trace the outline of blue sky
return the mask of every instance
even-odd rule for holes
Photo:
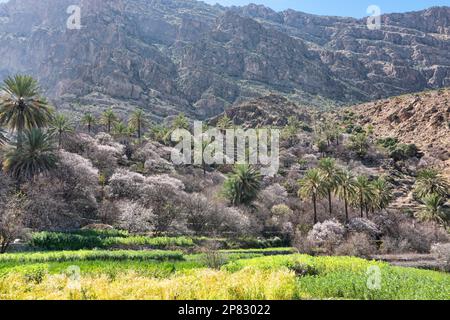
[[[212,4],[218,3],[226,6],[235,5],[245,5],[251,3],[263,4],[278,11],[284,10],[290,8],[300,11],[323,15],[349,16],[361,18],[367,15],[367,8],[371,5],[378,5],[381,9],[382,13],[401,12],[420,10],[433,6],[450,6],[450,0],[362,0],[254,0],[250,1],[246,0],[202,0],[205,2]]]

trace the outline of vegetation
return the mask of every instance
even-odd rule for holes
[[[24,130],[30,130],[34,128],[42,128],[47,126],[51,120],[52,116],[52,112],[46,100],[40,96],[38,82],[31,77],[21,75],[17,75],[13,77],[9,77],[4,81],[4,85],[1,89],[4,95],[0,102],[0,126],[6,126],[13,132],[17,132],[17,146],[20,150],[22,146],[22,137]]]
[[[314,213],[314,224],[318,223],[317,210],[317,202],[324,193],[324,183],[322,179],[320,171],[316,169],[313,169],[308,171],[303,179],[299,181],[300,188],[299,191],[299,196],[307,198],[309,197],[312,201]]]
[[[94,115],[91,114],[91,113],[87,113],[82,117],[81,122],[82,124],[86,126],[89,134],[91,133],[94,125],[96,124],[97,120]]]
[[[248,204],[255,200],[257,196],[260,189],[260,173],[249,165],[236,165],[232,174],[228,178],[224,184],[224,193],[227,198],[233,205]]]
[[[365,257],[388,253],[429,253],[436,243],[449,244],[449,182],[432,159],[425,158],[415,145],[401,144],[397,138],[375,139],[377,132],[372,126],[353,123],[357,117],[350,112],[339,114],[331,112],[275,119],[283,122],[279,172],[273,177],[261,177],[261,166],[239,165],[190,166],[173,164],[169,159],[174,149],[170,137],[175,128],[191,130],[190,120],[182,113],[165,123],[151,125],[144,111],[136,108],[128,117],[110,108],[104,110],[99,119],[89,113],[78,119],[53,111],[40,95],[37,82],[26,75],[6,79],[2,89],[0,106],[0,251],[0,298],[57,298],[88,299],[109,298],[165,298],[214,299],[218,298],[337,299],[448,299],[448,275],[442,273],[393,267],[384,263],[345,257],[331,257],[342,255]],[[63,284],[72,281],[68,269],[76,264],[82,271],[81,290],[70,290]],[[380,268],[382,277],[375,290],[367,285],[371,267]],[[218,120],[217,126],[222,131],[235,126],[227,115]],[[87,134],[75,129],[83,126]],[[299,255],[295,252],[317,255]]]
[[[448,299],[449,274],[430,271],[393,267],[384,263],[346,257],[314,257],[303,255],[258,257],[250,259],[232,259],[219,270],[205,269],[202,256],[185,256],[186,262],[142,262],[138,265],[131,262],[110,261],[100,262],[80,261],[82,273],[79,281],[73,282],[66,263],[58,262],[61,266],[53,264],[50,269],[40,264],[23,265],[19,267],[9,266],[0,271],[0,290],[2,298],[17,299],[183,299],[366,299]],[[378,275],[371,275],[370,270],[379,270],[380,278],[370,279]],[[67,285],[69,282],[76,286]],[[50,286],[55,289],[48,290]]]
[[[100,124],[105,125],[107,133],[111,133],[113,126],[118,120],[118,118],[112,108],[108,108],[110,109],[104,111],[102,115],[101,114]]]
[[[20,146],[18,145],[7,153],[3,164],[5,172],[18,181],[32,180],[36,175],[47,173],[56,167],[57,159],[51,140],[50,136],[39,129],[34,128],[29,131],[26,131]]]
[[[0,256],[0,262],[5,263],[30,263],[53,262],[80,261],[88,261],[107,260],[118,261],[125,260],[129,261],[136,260],[140,261],[151,260],[180,260],[183,258],[182,253],[173,251],[132,251],[128,250],[108,251],[93,250],[85,251],[79,250],[81,251],[68,251],[33,253],[11,254],[5,254]]]
[[[194,246],[194,242],[191,238],[183,237],[157,237],[135,236],[119,236],[113,233],[94,232],[82,233],[65,233],[42,232],[33,234],[30,243],[32,247],[48,250],[69,250],[92,249],[96,248],[101,249],[116,248],[120,247],[124,248],[129,247],[145,247],[157,249],[163,249],[175,247],[190,247]]]
[[[58,141],[58,148],[61,149],[63,143],[63,139],[74,133],[74,128],[72,124],[68,118],[63,114],[56,114],[52,120],[49,127],[49,133],[52,135],[56,136]]]

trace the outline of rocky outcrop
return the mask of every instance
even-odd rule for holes
[[[227,110],[222,114],[210,120],[210,125],[216,125],[217,123],[222,117],[227,116],[234,124],[243,128],[257,128],[273,126],[276,127],[283,127],[287,125],[289,117],[293,117],[297,120],[307,123],[311,123],[311,110],[303,106],[298,105],[281,96],[275,95],[271,95],[254,99],[239,103]]]
[[[277,12],[262,6],[231,7],[211,6],[195,0],[80,0],[82,29],[78,30],[67,29],[67,8],[73,4],[72,0],[12,0],[0,6],[0,56],[0,79],[14,73],[30,73],[39,79],[44,89],[58,107],[82,110],[78,105],[96,106],[97,110],[109,105],[118,105],[120,110],[140,106],[150,111],[157,120],[182,111],[194,118],[205,118],[217,115],[241,101],[274,93],[307,105],[326,106],[362,102],[407,93],[448,86],[450,82],[450,9],[445,7],[410,13],[384,15],[382,30],[369,30],[364,21],[350,18],[322,17],[289,10]]]

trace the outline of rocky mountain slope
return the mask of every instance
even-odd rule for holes
[[[358,116],[359,123],[364,125],[371,124],[374,128],[374,134],[380,137],[393,137],[397,138],[404,143],[414,143],[427,155],[428,161],[445,169],[448,176],[450,177],[450,90],[445,89],[401,96],[389,99],[377,101],[360,105],[352,108]]]
[[[29,73],[39,78],[46,92],[59,107],[78,110],[98,110],[113,103],[118,110],[138,106],[144,107],[158,119],[183,111],[192,117],[203,118],[217,115],[234,104],[247,99],[274,93],[310,105],[325,106],[357,103],[432,88],[444,87],[450,85],[450,8],[433,8],[419,12],[383,16],[382,30],[368,30],[365,21],[350,18],[322,17],[289,10],[278,13],[262,6],[231,7],[212,6],[192,0],[41,0],[12,0],[0,6],[0,79],[14,73]],[[74,4],[80,5],[82,29],[78,30],[67,29],[68,7]]]

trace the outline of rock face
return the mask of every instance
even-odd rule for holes
[[[415,143],[426,155],[423,161],[435,165],[440,165],[450,178],[450,89],[442,89],[418,94],[411,94],[364,104],[351,108],[358,115],[360,124],[371,124],[374,128],[374,133],[381,137],[393,137],[397,138],[404,143]]]
[[[123,110],[137,105],[143,107],[159,119],[182,111],[193,117],[205,118],[217,115],[232,105],[245,99],[263,96],[273,93],[311,105],[324,106],[354,103],[450,85],[450,8],[433,8],[420,12],[384,15],[382,30],[368,30],[365,20],[316,16],[290,10],[278,13],[262,6],[253,5],[228,8],[191,0],[12,0],[0,6],[0,79],[14,73],[29,73],[38,78],[46,92],[59,107],[83,110],[82,105],[98,108],[112,104]],[[80,6],[82,29],[67,29],[66,23],[70,15],[66,9],[75,2]]]

